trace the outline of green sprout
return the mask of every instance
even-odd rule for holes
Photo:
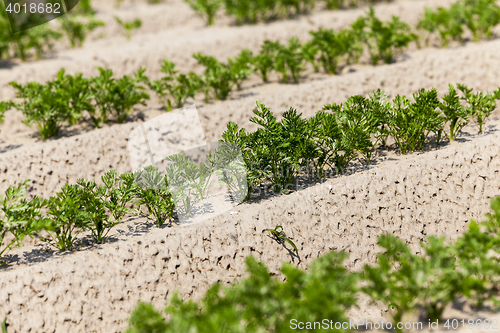
[[[261,232],[263,232],[267,231],[271,232],[279,244],[283,244],[285,241],[289,243],[294,249],[298,257],[298,250],[295,244],[288,238],[283,230],[283,226],[278,225],[273,229],[266,229]]]

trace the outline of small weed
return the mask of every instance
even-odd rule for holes
[[[263,230],[263,232],[268,231],[272,233],[275,238],[280,244],[286,242],[288,242],[294,249],[298,257],[298,250],[295,244],[288,238],[283,230],[283,226],[278,225],[273,229],[267,229]]]

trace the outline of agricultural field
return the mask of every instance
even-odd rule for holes
[[[317,332],[493,332],[500,329],[500,111],[497,105],[500,100],[500,4],[492,0],[81,0],[70,13],[33,28],[12,34],[7,14],[16,8],[0,1],[0,327],[3,332]],[[214,185],[226,190],[228,202],[212,202]],[[41,22],[31,18],[23,24],[34,26]],[[157,161],[154,148],[166,153]]]

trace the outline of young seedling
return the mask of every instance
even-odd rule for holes
[[[4,197],[0,196],[0,245],[2,245],[7,234],[11,234],[13,238],[9,243],[5,244],[2,249],[0,246],[0,258],[15,245],[20,245],[25,236],[31,236],[33,232],[39,231],[43,226],[39,221],[41,217],[40,211],[45,204],[44,200],[36,196],[29,201],[23,197],[27,189],[29,180],[26,181],[16,186],[7,188]]]
[[[79,12],[85,15],[94,15],[96,11],[95,10],[91,5],[91,0],[79,0]]]
[[[229,122],[226,130],[222,135],[222,140],[220,140],[221,144],[224,145],[233,146],[240,151],[241,151],[243,159],[243,165],[245,169],[247,188],[246,193],[241,193],[244,197],[243,201],[248,200],[253,190],[258,186],[264,182],[268,170],[260,168],[260,162],[259,157],[256,152],[252,151],[253,146],[252,138],[246,133],[244,128],[239,129],[237,124],[233,122]]]
[[[65,99],[64,92],[59,89],[55,89],[50,83],[44,85],[34,82],[28,83],[24,86],[15,82],[9,84],[17,90],[16,97],[24,100],[21,104],[15,103],[14,106],[23,113],[27,120],[22,122],[29,126],[36,122],[41,138],[46,139],[52,137],[57,136],[62,125],[66,121],[71,121],[74,116],[71,111],[67,106],[68,101]]]
[[[301,48],[298,38],[293,37],[288,41],[288,45],[285,46],[280,44],[276,44],[277,48],[276,56],[275,58],[274,69],[281,74],[282,82],[287,83],[291,76],[291,78],[294,83],[298,83],[298,80],[301,72],[305,70],[305,68],[303,65],[303,59],[300,52]]]
[[[489,39],[492,37],[492,28],[500,23],[500,7],[495,2],[490,0],[469,1],[465,0],[464,3],[464,11],[465,23],[469,29],[473,34],[475,42],[479,41],[480,37],[484,36]]]
[[[319,62],[325,71],[330,74],[335,74],[340,58],[346,55],[350,44],[353,42],[339,37],[342,35],[336,35],[333,30],[327,29],[320,29],[317,31],[312,31],[308,32],[314,37],[311,42],[317,49],[320,55]]]
[[[479,133],[482,133],[483,131],[484,124],[486,120],[496,108],[495,96],[491,93],[481,93],[483,92],[472,93],[473,89],[466,86],[462,84],[457,84],[457,88],[464,94],[463,100],[465,100],[468,104],[466,111],[469,116],[473,117],[478,127]]]
[[[259,177],[269,178],[274,188],[274,192],[287,192],[289,186],[297,176],[301,163],[301,156],[303,143],[307,135],[305,132],[307,123],[295,109],[291,108],[283,114],[283,120],[280,124],[272,111],[261,102],[257,102],[257,108],[252,111],[257,116],[251,118],[250,122],[254,123],[261,126],[256,132],[249,134],[246,140],[247,146],[253,153],[250,157],[250,163],[251,169],[258,168]]]
[[[5,317],[2,323],[2,333],[8,333],[7,330],[7,320]]]
[[[456,89],[450,84],[449,87],[449,93],[443,97],[443,101],[441,102],[439,107],[442,111],[445,117],[445,121],[449,124],[449,133],[447,134],[449,141],[454,141],[463,128],[469,123],[469,118],[470,116],[468,111],[460,102],[460,98],[457,93]]]
[[[245,48],[239,55],[233,59],[228,57],[228,62],[230,70],[232,73],[238,90],[240,90],[242,82],[247,79],[248,76],[253,73],[251,66],[253,59],[253,55],[251,51]]]
[[[153,215],[158,226],[162,226],[167,221],[172,218],[174,205],[172,200],[172,196],[168,190],[167,176],[162,176],[156,167],[152,166],[148,166],[141,170],[136,172],[133,174],[137,187],[137,191],[136,196],[139,200],[139,205],[145,205],[148,210],[148,215]]]
[[[11,102],[7,102],[3,101],[1,102],[0,103],[0,123],[2,123],[4,122],[4,118],[5,112],[13,107],[13,103]]]
[[[432,9],[426,8],[424,16],[417,26],[417,28],[427,31],[429,33],[439,32],[441,39],[442,47],[446,48],[450,38],[454,40],[462,40],[462,35],[464,32],[463,25],[466,23],[463,10],[463,6],[460,2],[456,2],[448,9],[442,7],[438,7],[435,13]],[[425,43],[428,44],[428,38]]]
[[[125,122],[133,107],[139,104],[146,105],[145,101],[151,97],[145,91],[145,87],[143,86],[145,69],[140,68],[134,77],[125,76],[120,79],[113,78],[113,73],[111,69],[106,70],[98,66],[101,76],[92,78],[92,93],[99,111],[98,113],[91,113],[91,118],[97,128],[102,123],[107,123],[109,113],[115,113],[115,118],[118,124]]]
[[[368,15],[365,17],[360,17],[353,25],[362,32],[361,37],[367,45],[373,64],[377,65],[381,59],[387,64],[391,62],[395,54],[408,46],[410,42],[417,40],[418,36],[415,34],[410,32],[411,29],[407,23],[400,21],[398,17],[393,16],[391,21],[383,22],[376,17],[374,9],[370,8]]]
[[[94,110],[94,106],[92,104],[92,90],[91,88],[92,80],[87,78],[83,78],[82,73],[78,73],[73,76],[65,74],[65,70],[61,69],[58,73],[57,78],[49,83],[53,88],[56,91],[61,95],[61,98],[67,102],[67,110],[69,110],[68,117],[68,121],[71,126],[75,124],[82,118],[84,110],[90,114],[93,114]]]
[[[67,37],[70,42],[71,48],[81,47],[87,36],[88,32],[95,30],[97,28],[105,25],[104,21],[96,20],[91,17],[87,19],[81,18],[76,17],[78,16],[67,15],[63,15],[60,20],[62,28]]]
[[[262,79],[264,83],[268,82],[269,73],[274,67],[276,56],[277,51],[280,46],[280,42],[273,42],[266,40],[261,47],[259,54],[254,57],[252,63],[254,68],[257,73]]]
[[[90,213],[85,210],[85,198],[80,187],[76,185],[65,184],[61,191],[47,201],[47,206],[48,210],[46,214],[49,216],[46,219],[47,225],[45,229],[49,235],[49,238],[41,237],[39,238],[62,251],[71,250],[79,234],[88,229],[91,222]]]
[[[210,90],[213,90],[216,100],[225,100],[231,91],[233,86],[239,79],[240,72],[236,73],[234,68],[232,69],[230,65],[219,62],[215,57],[204,55],[200,53],[197,53],[192,56],[198,61],[198,63],[206,67],[202,80],[203,80],[203,88],[205,96],[205,102],[208,103],[210,96]]]
[[[182,214],[187,217],[191,215],[192,208],[195,203],[206,198],[211,178],[215,170],[210,160],[198,166],[190,159],[185,156],[183,152],[166,158],[167,162],[168,161],[173,163],[166,168],[167,177],[169,184],[169,190],[173,197],[175,203],[182,203]],[[178,206],[177,213],[181,213]]]
[[[422,89],[413,95],[415,100],[413,103],[405,96],[397,95],[393,102],[394,106],[388,118],[388,126],[389,132],[401,149],[402,154],[420,149],[423,147],[430,133],[434,133],[437,137],[443,131],[444,121],[438,108],[439,104],[436,90],[432,89],[428,91]]]
[[[167,111],[171,111],[174,106],[178,108],[182,107],[186,101],[188,97],[194,98],[195,94],[199,92],[202,84],[202,80],[199,76],[192,72],[187,75],[183,74],[178,75],[178,71],[174,70],[176,65],[172,62],[165,59],[161,67],[161,72],[166,74],[163,78],[151,82],[147,79],[146,81],[151,90],[153,90],[157,95]],[[173,101],[169,98],[169,97],[173,97]]]
[[[288,242],[294,249],[298,257],[298,250],[295,244],[288,238],[283,230],[283,226],[278,225],[273,229],[265,229],[261,232],[263,232],[267,231],[272,233],[272,234],[278,242],[278,243],[283,244],[284,242]]]
[[[106,173],[102,178],[104,186],[99,186],[93,181],[83,179],[79,179],[77,183],[81,188],[81,198],[84,211],[88,214],[90,222],[89,227],[96,243],[100,243],[104,242],[112,228],[121,223],[126,214],[136,214],[136,212],[127,208],[127,205],[135,203],[135,196],[137,191],[134,176],[130,174],[119,175],[113,170]]]
[[[124,32],[125,37],[130,40],[132,30],[134,30],[139,29],[142,25],[142,20],[139,19],[135,19],[131,21],[124,21],[119,18],[120,17],[114,16],[115,20],[122,28]]]
[[[225,9],[228,15],[236,17],[236,24],[239,25],[245,23],[256,23],[260,20],[267,20],[276,16],[275,10],[279,5],[276,0],[250,0],[246,1],[234,0],[223,0]]]
[[[206,24],[209,26],[213,25],[215,17],[218,11],[222,4],[222,0],[185,0],[197,14],[201,16],[206,18]]]

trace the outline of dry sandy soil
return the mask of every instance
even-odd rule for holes
[[[424,152],[402,156],[393,148],[378,151],[374,162],[360,170],[290,194],[246,203],[207,221],[193,226],[159,228],[146,218],[131,218],[116,229],[110,243],[99,246],[85,246],[75,252],[57,253],[35,239],[14,250],[6,257],[8,264],[0,269],[0,318],[8,317],[10,332],[121,332],[127,327],[127,319],[139,300],[153,302],[160,310],[174,290],[180,290],[182,297],[199,299],[210,284],[219,280],[228,283],[244,276],[244,258],[251,253],[276,273],[285,260],[305,269],[316,258],[332,249],[345,250],[350,254],[345,267],[358,271],[364,264],[375,262],[378,251],[375,238],[382,233],[392,233],[405,241],[418,253],[419,243],[426,235],[446,235],[449,240],[456,239],[466,228],[470,218],[481,220],[489,208],[489,200],[500,193],[500,140],[498,111],[483,135],[477,135],[474,126],[469,126],[456,142],[426,148]],[[61,43],[47,59],[25,63],[11,62],[0,64],[0,101],[14,98],[8,82],[47,81],[62,67],[69,73],[82,72],[86,75],[95,75],[97,66],[111,67],[118,76],[131,74],[144,65],[150,77],[157,79],[162,58],[174,61],[181,71],[198,70],[191,56],[196,51],[222,58],[235,55],[245,47],[256,52],[264,39],[285,40],[294,35],[306,41],[309,30],[320,28],[345,28],[366,9],[328,12],[321,11],[291,20],[239,27],[222,15],[214,27],[206,28],[183,1],[171,0],[156,6],[136,2],[115,10],[109,2],[95,1],[99,17],[108,23],[106,27],[94,33],[81,49],[69,50]],[[264,85],[256,78],[252,78],[226,101],[204,104],[200,97],[192,101],[197,107],[206,139],[211,142],[219,139],[230,120],[251,131],[257,127],[248,121],[257,99],[279,114],[293,106],[309,118],[325,104],[342,102],[350,95],[370,93],[380,87],[391,95],[410,94],[423,87],[446,91],[448,83],[461,82],[482,91],[499,87],[500,39],[485,42],[453,45],[448,49],[412,47],[393,64],[374,67],[364,63],[343,68],[341,74],[332,77],[308,71],[298,84],[279,84],[276,78]],[[49,197],[67,183],[83,177],[97,180],[108,170],[131,172],[127,139],[132,130],[143,122],[163,113],[153,98],[146,108],[140,110],[124,125],[110,125],[97,130],[82,126],[65,129],[59,138],[42,142],[33,129],[23,125],[20,113],[10,110],[0,128],[0,191],[31,178],[31,194]],[[383,19],[395,14],[414,25],[426,6],[449,5],[452,1],[416,0],[377,5],[376,12]],[[260,231],[281,224],[299,248],[299,259]],[[351,317],[379,321],[387,317],[387,310],[360,297],[360,308],[352,311]],[[498,314],[473,311],[466,303],[458,302],[444,313],[446,318],[500,318]],[[111,17],[115,14],[128,20],[139,16],[146,24],[127,42]]]

